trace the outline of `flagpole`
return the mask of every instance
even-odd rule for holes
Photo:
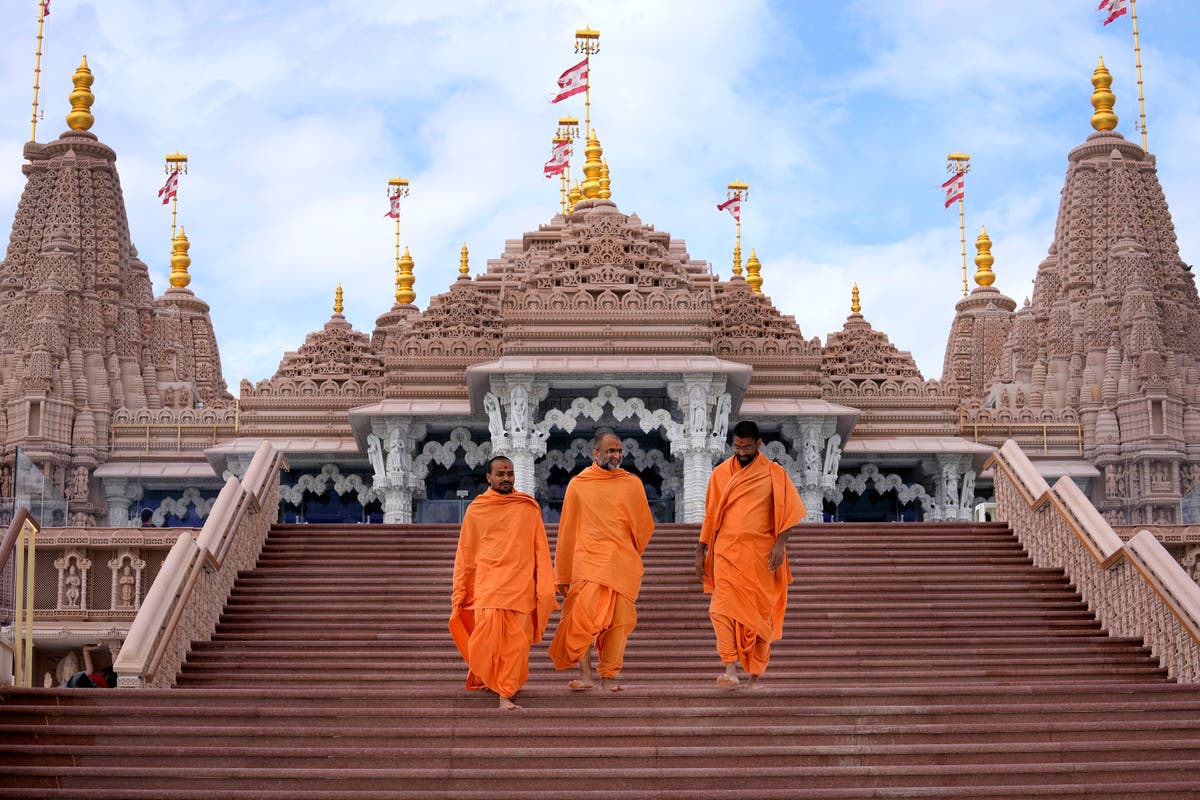
[[[1130,0],[1132,26],[1135,54],[1138,91],[1140,111],[1140,124],[1143,147],[1143,151],[1148,153],[1148,149],[1145,108],[1139,38],[1137,23],[1136,0]]]
[[[573,143],[578,137],[579,133],[578,119],[572,116],[559,117],[558,126],[555,136],[560,140],[566,140]],[[568,159],[566,167],[561,174],[561,198],[562,212],[565,216],[567,210],[567,200],[570,181],[570,163]]]
[[[165,158],[164,172],[169,176],[175,173],[188,174],[188,157],[177,151],[173,154],[168,154]],[[171,241],[173,246],[176,237],[178,185],[176,185],[175,191],[171,193],[172,208],[171,221]]]
[[[396,299],[399,303],[400,286],[401,258],[400,247],[401,243],[400,234],[400,216],[398,204],[394,200],[409,195],[409,181],[401,177],[396,177],[388,180],[388,194],[389,200],[395,210],[395,259]]]
[[[590,134],[590,86],[591,82],[590,67],[590,55],[600,52],[599,40],[600,32],[585,25],[585,29],[576,29],[575,52],[584,54],[587,65],[587,79],[585,83],[585,130],[584,135],[585,141]]]
[[[736,199],[739,203],[737,216],[735,217],[736,227],[736,234],[732,271],[735,276],[741,276],[743,272],[741,254],[741,241],[740,202],[748,196],[748,184],[741,181],[735,181],[728,184],[727,201]]]
[[[45,14],[45,5],[44,0],[37,0],[39,9],[37,33],[37,43],[35,59],[35,76],[34,80],[31,125],[31,141],[36,141],[36,129],[38,118],[38,112],[40,85],[40,79],[44,22]]]
[[[960,222],[960,237],[962,266],[963,292],[965,298],[968,294],[967,268],[965,234],[964,197],[959,197],[958,206]],[[960,177],[966,174],[970,168],[970,155],[959,152],[948,154],[947,158],[950,162],[946,169]]]

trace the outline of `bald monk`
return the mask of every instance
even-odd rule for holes
[[[653,533],[654,523],[641,478],[618,467],[624,455],[620,438],[610,429],[600,429],[593,440],[593,463],[570,481],[565,494],[555,553],[556,590],[565,596],[561,618],[548,651],[557,670],[579,667],[579,676],[568,683],[572,690],[587,690],[594,686],[591,668],[591,649],[594,642],[599,656],[598,670],[603,688],[620,692],[617,676],[621,672],[627,638],[636,625],[636,602],[643,572],[642,555]]]
[[[499,695],[499,709],[520,709],[512,698],[528,679],[530,647],[543,636],[550,612],[556,607],[550,552],[538,502],[528,494],[514,491],[515,477],[512,461],[500,455],[489,461],[486,474],[489,490],[474,499],[465,513],[455,560],[449,626],[453,639],[469,668],[466,684],[467,689],[489,689]]]
[[[756,423],[742,420],[733,430],[733,457],[719,464],[711,474],[706,497],[705,517],[696,554],[696,570],[706,593],[711,593],[710,618],[716,635],[717,651],[725,669],[716,681],[720,686],[735,687],[740,684],[737,668],[739,661],[749,676],[750,687],[755,687],[769,662],[771,642],[781,638],[789,584],[793,577],[786,560],[786,542],[789,529],[805,515],[805,508],[786,470],[759,453],[762,442]]]

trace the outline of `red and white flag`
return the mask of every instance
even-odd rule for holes
[[[570,140],[554,143],[551,156],[544,166],[544,173],[545,177],[549,178],[553,176],[562,174],[568,166],[570,157],[572,153]]]
[[[740,223],[740,217],[742,198],[739,196],[735,196],[722,203],[717,205],[717,210],[728,210],[735,220]]]
[[[556,103],[588,89],[588,77],[589,63],[587,57],[580,63],[569,68],[558,78],[559,93],[549,102]]]
[[[50,12],[50,0],[42,0],[41,9],[42,17],[48,16]]]
[[[950,207],[954,202],[962,200],[965,195],[965,181],[964,177],[965,173],[954,173],[942,186],[946,196],[945,203],[945,207]]]
[[[171,171],[163,187],[158,191],[158,195],[162,200],[163,205],[168,204],[171,200],[177,196],[178,186],[178,177],[179,173],[176,171]]]
[[[400,215],[400,203],[401,197],[400,193],[395,195],[389,195],[389,210],[384,216],[395,219],[398,219]]]
[[[1098,7],[1099,11],[1104,12],[1107,16],[1103,23],[1105,26],[1111,23],[1121,16],[1127,14],[1127,6],[1128,0],[1101,0]]]

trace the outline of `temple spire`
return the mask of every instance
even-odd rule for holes
[[[416,297],[412,287],[415,281],[414,270],[414,261],[409,252],[409,247],[405,247],[404,253],[398,262],[398,269],[396,299],[400,304],[411,305]]]
[[[469,252],[465,241],[461,249],[459,270],[459,280],[470,280]]]
[[[341,283],[339,281],[335,293],[335,299],[333,309],[335,315],[342,315],[344,307],[343,302],[343,288]]]
[[[761,263],[753,247],[751,253],[746,263],[746,270],[747,274],[746,281],[754,293],[759,295],[763,294],[761,287],[763,283],[763,279],[760,274],[761,268]]]
[[[852,288],[852,293],[851,310],[852,314],[860,314],[861,310],[860,297],[859,289],[855,281]]]
[[[979,287],[990,287],[995,282],[995,275],[991,268],[995,261],[991,251],[992,240],[988,237],[985,226],[981,226],[981,231],[976,241],[977,254],[974,259],[978,269],[973,278]]]
[[[1111,90],[1112,78],[1111,74],[1106,68],[1102,57],[1100,57],[1092,78],[1094,90],[1091,96],[1091,103],[1095,110],[1091,118],[1091,124],[1096,131],[1105,131],[1114,130],[1118,123],[1118,116],[1114,113],[1115,95]]]
[[[89,130],[94,123],[94,117],[90,111],[95,98],[90,89],[94,79],[87,63],[86,55],[83,55],[79,66],[72,77],[74,88],[68,98],[72,105],[71,111],[66,115],[66,121],[70,130]]]
[[[180,289],[186,288],[190,282],[190,275],[188,271],[191,261],[188,251],[191,246],[183,227],[180,227],[178,236],[173,240],[172,254],[170,258],[170,268],[169,283],[173,288]]]
[[[583,167],[584,179],[580,185],[584,199],[593,199],[599,197],[601,186],[601,175],[603,171],[603,151],[596,134],[594,130],[588,134],[585,150],[585,162]]]

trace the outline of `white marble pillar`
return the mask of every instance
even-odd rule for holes
[[[537,403],[546,396],[549,386],[533,380],[531,375],[504,375],[502,380],[493,379],[493,391],[485,395],[485,408],[488,412],[493,455],[505,455],[513,461],[515,477],[514,489],[534,496],[537,485],[535,463],[546,451],[546,434],[535,429],[535,414]],[[506,426],[501,413],[506,407],[507,413]]]
[[[130,509],[133,502],[141,498],[143,494],[140,484],[132,482],[122,478],[107,478],[102,480],[102,489],[107,507],[107,523],[109,527],[126,527],[133,524],[130,519]]]
[[[372,422],[372,433],[378,437],[384,461],[382,477],[376,469],[372,487],[383,500],[384,524],[405,524],[413,522],[413,499],[417,481],[413,468],[412,454],[416,449],[417,443],[425,437],[425,426],[403,417],[389,417],[376,418]],[[373,466],[378,467],[379,455],[372,454]]]

